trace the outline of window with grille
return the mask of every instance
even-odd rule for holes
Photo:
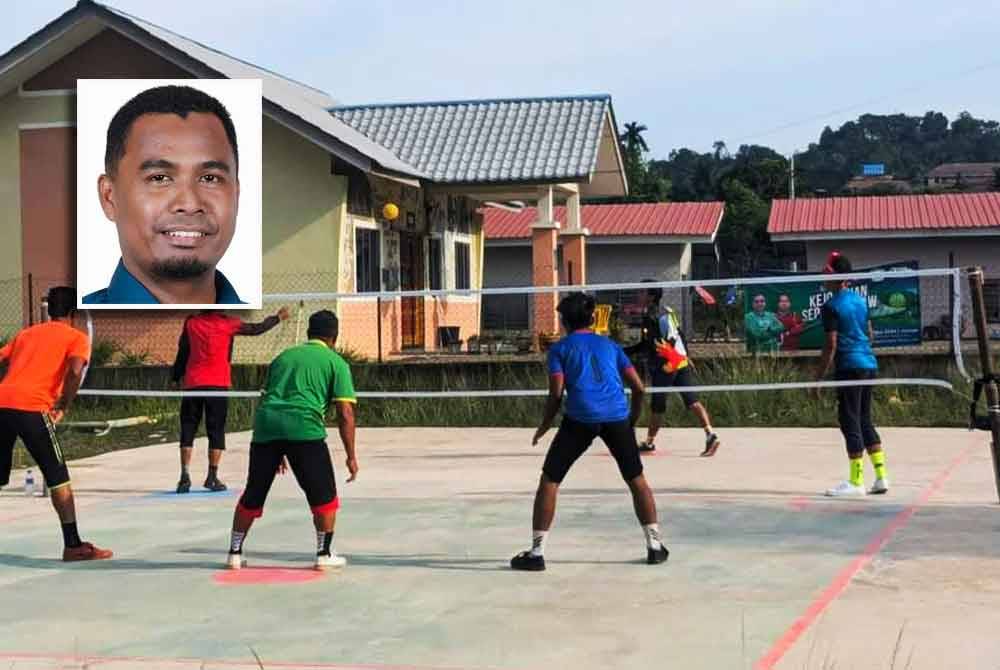
[[[356,228],[356,289],[357,293],[378,292],[381,287],[380,277],[381,273],[380,235],[378,230]]]
[[[429,256],[428,262],[429,280],[429,285],[431,290],[439,290],[443,288],[442,283],[443,274],[442,269],[442,244],[441,239],[429,238],[428,252]]]
[[[996,323],[1000,322],[1000,280],[985,280],[983,293],[984,297],[984,304],[987,315],[987,322]]]
[[[455,289],[469,289],[471,281],[470,262],[470,247],[469,243],[455,242]]]

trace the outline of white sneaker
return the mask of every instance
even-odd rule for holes
[[[335,553],[333,553],[328,555],[324,554],[316,556],[315,569],[319,570],[338,569],[344,568],[347,563],[347,559]]]
[[[878,478],[873,485],[869,491],[869,494],[876,495],[886,494],[889,490],[889,483],[888,478]]]
[[[242,554],[233,553],[229,553],[227,557],[226,568],[232,570],[239,570],[246,566],[246,560],[244,559]]]
[[[845,497],[864,496],[866,495],[866,491],[863,485],[855,485],[846,480],[843,481],[835,487],[827,490],[825,495],[829,497]]]

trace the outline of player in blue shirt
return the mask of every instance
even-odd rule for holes
[[[822,306],[822,318],[826,339],[821,359],[819,378],[824,379],[835,364],[835,379],[840,380],[868,380],[876,378],[878,365],[872,349],[873,338],[867,301],[849,288],[849,281],[826,282],[825,287],[835,295]],[[838,387],[838,419],[845,441],[850,464],[849,478],[827,492],[827,496],[863,496],[867,493],[884,494],[888,492],[888,481],[881,439],[871,419],[872,386]],[[834,250],[829,257],[824,272],[841,274],[852,272],[850,260]],[[865,491],[863,457],[866,450],[869,455],[877,478],[870,491]]]
[[[532,548],[517,555],[510,562],[514,570],[540,571],[545,569],[544,544],[554,517],[559,486],[573,464],[589,447],[595,438],[600,437],[616,460],[618,467],[632,494],[635,510],[644,531],[647,547],[647,564],[657,564],[666,561],[669,553],[661,540],[654,497],[645,478],[633,428],[642,408],[643,386],[632,364],[618,344],[592,331],[595,307],[594,298],[578,291],[565,297],[558,306],[566,336],[553,346],[548,353],[549,394],[543,419],[532,440],[535,446],[552,426],[566,391],[566,403],[563,420],[546,456],[534,503]],[[622,379],[632,391],[631,405],[626,397]]]

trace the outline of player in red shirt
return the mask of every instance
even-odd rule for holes
[[[238,335],[256,336],[267,332],[289,317],[287,307],[282,307],[277,313],[258,323],[249,323],[218,310],[205,310],[185,320],[172,373],[173,381],[181,383],[183,390],[200,391],[222,391],[231,389],[231,361],[234,339]],[[190,492],[191,483],[189,467],[193,450],[193,442],[203,414],[209,443],[209,467],[204,487],[211,491],[224,491],[227,487],[218,477],[218,468],[225,445],[226,422],[228,410],[228,397],[183,397],[180,410],[181,422],[180,447],[181,474],[176,490],[178,494]]]

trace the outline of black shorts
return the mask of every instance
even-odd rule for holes
[[[630,481],[642,474],[643,468],[633,428],[627,419],[618,422],[590,424],[576,421],[568,417],[564,417],[556,436],[549,448],[543,467],[543,472],[552,482],[561,483],[574,463],[589,447],[596,437],[600,437],[616,460],[620,473],[625,481]]]
[[[182,397],[180,409],[181,430],[180,435],[180,447],[185,448],[192,447],[196,432],[204,414],[206,431],[210,450],[225,450],[225,435],[228,410],[228,397]],[[226,387],[207,386],[184,389],[190,391],[229,391]]]
[[[673,373],[668,373],[659,368],[654,368],[651,377],[652,387],[689,387],[693,385],[690,367],[686,367]],[[668,393],[651,393],[651,411],[657,414],[663,414],[666,410],[666,406]],[[678,393],[682,399],[686,407],[690,407],[698,401],[698,397],[694,392],[682,391]]]
[[[252,517],[260,517],[270,489],[282,459],[287,458],[288,463],[313,512],[320,513],[336,510],[339,506],[333,466],[326,441],[307,441],[303,442],[280,441],[251,444],[247,483],[239,503],[240,510]]]
[[[56,433],[55,427],[46,413],[2,408],[0,412],[0,487],[8,485],[12,466],[14,444],[19,437],[40,470],[49,489],[59,488],[70,484],[70,477]]]

